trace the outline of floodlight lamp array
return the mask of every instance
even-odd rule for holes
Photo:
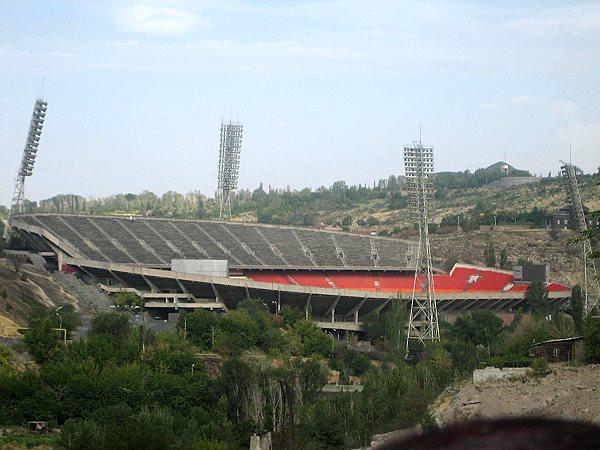
[[[239,169],[243,129],[240,123],[221,123],[220,150],[219,159],[218,189],[221,191],[228,191],[237,189],[239,173]]]
[[[21,164],[18,175],[24,177],[32,175],[36,156],[47,109],[47,102],[41,99],[37,99],[35,103],[33,112],[22,158]]]

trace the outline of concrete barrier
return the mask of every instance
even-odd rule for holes
[[[492,382],[511,379],[519,379],[526,378],[532,372],[532,368],[503,368],[501,369],[493,367],[487,367],[483,369],[477,369],[473,371],[473,381],[475,385],[477,385],[488,382]]]

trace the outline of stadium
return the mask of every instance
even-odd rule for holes
[[[111,216],[44,214],[12,214],[10,223],[31,249],[41,254],[49,264],[62,271],[74,273],[84,281],[97,284],[109,294],[123,290],[135,292],[142,297],[151,318],[172,321],[180,311],[199,309],[228,310],[244,299],[260,299],[274,312],[285,306],[301,309],[322,328],[334,330],[361,331],[361,320],[366,314],[383,312],[394,302],[407,302],[412,295],[416,244],[410,241],[314,229],[219,221],[162,219],[134,216]],[[434,280],[438,311],[441,319],[452,320],[458,315],[477,309],[490,309],[508,322],[523,302],[529,279],[517,272],[460,264],[456,264],[448,274],[435,268]],[[564,305],[571,295],[570,287],[550,281],[547,286],[551,304]]]
[[[163,219],[140,216],[108,216],[23,213],[24,182],[32,174],[48,102],[39,97],[35,104],[8,220],[10,227],[19,234],[28,247],[37,252],[56,270],[74,273],[85,282],[96,284],[107,293],[130,291],[140,296],[150,317],[161,322],[176,319],[180,311],[199,309],[224,310],[235,307],[242,299],[260,299],[275,313],[285,306],[301,309],[322,328],[350,331],[361,331],[361,318],[370,313],[380,313],[396,302],[412,301],[408,323],[409,337],[436,339],[439,335],[437,317],[448,320],[475,309],[490,309],[508,321],[523,303],[528,282],[545,281],[550,302],[560,306],[571,296],[570,287],[557,283],[548,283],[547,271],[516,265],[515,272],[458,264],[447,274],[433,266],[428,234],[429,214],[433,200],[433,148],[423,146],[420,140],[404,150],[405,176],[410,195],[410,207],[419,229],[419,242],[305,228],[232,222],[232,196],[237,188],[243,127],[239,122],[221,122],[217,200],[220,221]]]

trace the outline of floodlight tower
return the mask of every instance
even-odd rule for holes
[[[433,198],[433,148],[423,146],[421,141],[414,141],[412,147],[404,147],[405,174],[407,187],[410,192],[410,205],[412,213],[419,230],[419,242],[416,255],[413,288],[411,297],[406,346],[407,354],[410,340],[416,339],[422,342],[426,340],[439,340],[440,336],[433,275],[432,260],[428,230],[428,219]]]
[[[24,187],[26,177],[31,176],[33,172],[34,165],[47,108],[47,103],[43,98],[38,98],[35,102],[28,133],[18,174],[15,180],[15,185],[9,215],[22,212],[24,196]]]
[[[594,259],[592,257],[592,244],[589,238],[582,240],[583,283],[584,295],[584,309],[587,314],[593,313],[595,315],[600,315],[600,285]],[[561,170],[563,181],[567,194],[567,198],[571,209],[573,225],[574,230],[581,233],[587,231],[587,225],[577,182],[575,166],[569,163],[562,162]]]
[[[219,161],[218,186],[218,191],[217,195],[220,210],[219,219],[231,219],[231,199],[232,193],[237,187],[239,172],[239,168],[243,129],[242,124],[230,121],[229,123],[221,122]]]

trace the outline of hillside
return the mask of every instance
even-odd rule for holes
[[[581,271],[580,246],[571,242],[575,235],[572,231],[564,230],[551,231],[520,228],[511,229],[508,227],[487,231],[454,232],[446,234],[435,234],[431,236],[434,264],[449,271],[453,262],[461,262],[481,265],[485,265],[484,250],[486,244],[491,242],[495,246],[497,263],[499,263],[501,249],[506,249],[508,256],[508,267],[517,264],[519,260],[548,265],[551,280],[563,282],[573,285],[581,282]]]
[[[0,335],[9,336],[17,335],[15,327],[26,325],[31,317],[42,313],[57,306],[67,304],[85,314],[91,311],[91,303],[80,291],[86,289],[97,290],[93,287],[75,286],[69,287],[68,283],[80,284],[70,276],[58,273],[50,273],[36,268],[32,265],[13,258],[0,258]]]
[[[492,179],[498,179],[497,163],[485,169],[470,172],[438,173],[435,178],[436,194],[431,220],[435,225],[430,228],[434,249],[434,257],[438,266],[447,267],[453,258],[463,262],[482,263],[484,245],[491,241],[499,252],[506,247],[510,263],[515,263],[520,258],[535,262],[549,263],[552,278],[575,283],[580,268],[577,251],[569,241],[572,236],[569,232],[547,232],[546,222],[553,211],[567,203],[561,178],[544,178],[532,184],[502,188],[491,188],[485,184]],[[334,182],[330,188],[308,189],[297,191],[258,187],[254,191],[240,190],[233,203],[234,221],[254,222],[314,227],[327,227],[359,233],[374,233],[412,239],[417,234],[409,214],[407,194],[402,177],[393,175],[370,186],[363,185],[349,186],[343,181]],[[81,212],[101,214],[138,214],[157,217],[195,218],[218,218],[218,210],[214,200],[194,191],[185,195],[170,191],[161,196],[145,191],[140,194],[120,194],[100,199],[87,200],[79,196],[65,195],[26,205],[30,212]],[[600,210],[600,174],[578,176],[582,200],[592,210]],[[486,232],[479,231],[481,225],[495,224],[504,228]],[[511,174],[529,174],[513,168]],[[456,232],[459,222],[462,232]]]
[[[577,367],[562,365],[553,365],[551,373],[542,378],[532,377],[522,380],[491,382],[476,386],[472,381],[466,381],[447,389],[430,407],[430,411],[440,425],[449,425],[466,420],[519,416],[536,416],[577,420],[600,424],[600,397],[597,393],[600,389],[600,364]]]
[[[16,259],[0,258],[0,322],[3,327],[22,326],[26,324],[29,316],[62,303],[76,304],[76,301],[67,294],[45,274],[31,266]]]
[[[336,181],[333,186],[299,190],[264,188],[262,184],[254,190],[240,189],[232,203],[234,220],[257,221],[262,223],[313,226],[323,223],[352,229],[375,228],[381,232],[390,232],[411,226],[408,211],[408,199],[403,177],[392,175],[386,179],[382,179],[370,186],[366,185],[349,186],[344,181]],[[543,216],[564,205],[566,197],[560,178],[543,178],[534,184],[502,188],[485,187],[492,181],[500,179],[504,176],[487,168],[475,172],[439,173],[435,175],[436,196],[432,220],[438,224],[446,220],[455,223],[456,215],[461,215],[463,220],[479,223],[493,223],[493,215],[499,215],[499,223],[508,222],[543,224]],[[169,191],[160,196],[148,191],[137,194],[120,194],[90,200],[76,195],[60,195],[38,202],[26,202],[25,207],[28,212],[46,212],[112,214],[134,214],[158,217],[193,218],[219,218],[218,206],[213,198],[209,198],[196,191],[185,194]],[[597,185],[600,181],[600,174],[578,176],[583,202],[593,210],[600,208],[600,196]],[[514,170],[518,174],[527,172]]]

